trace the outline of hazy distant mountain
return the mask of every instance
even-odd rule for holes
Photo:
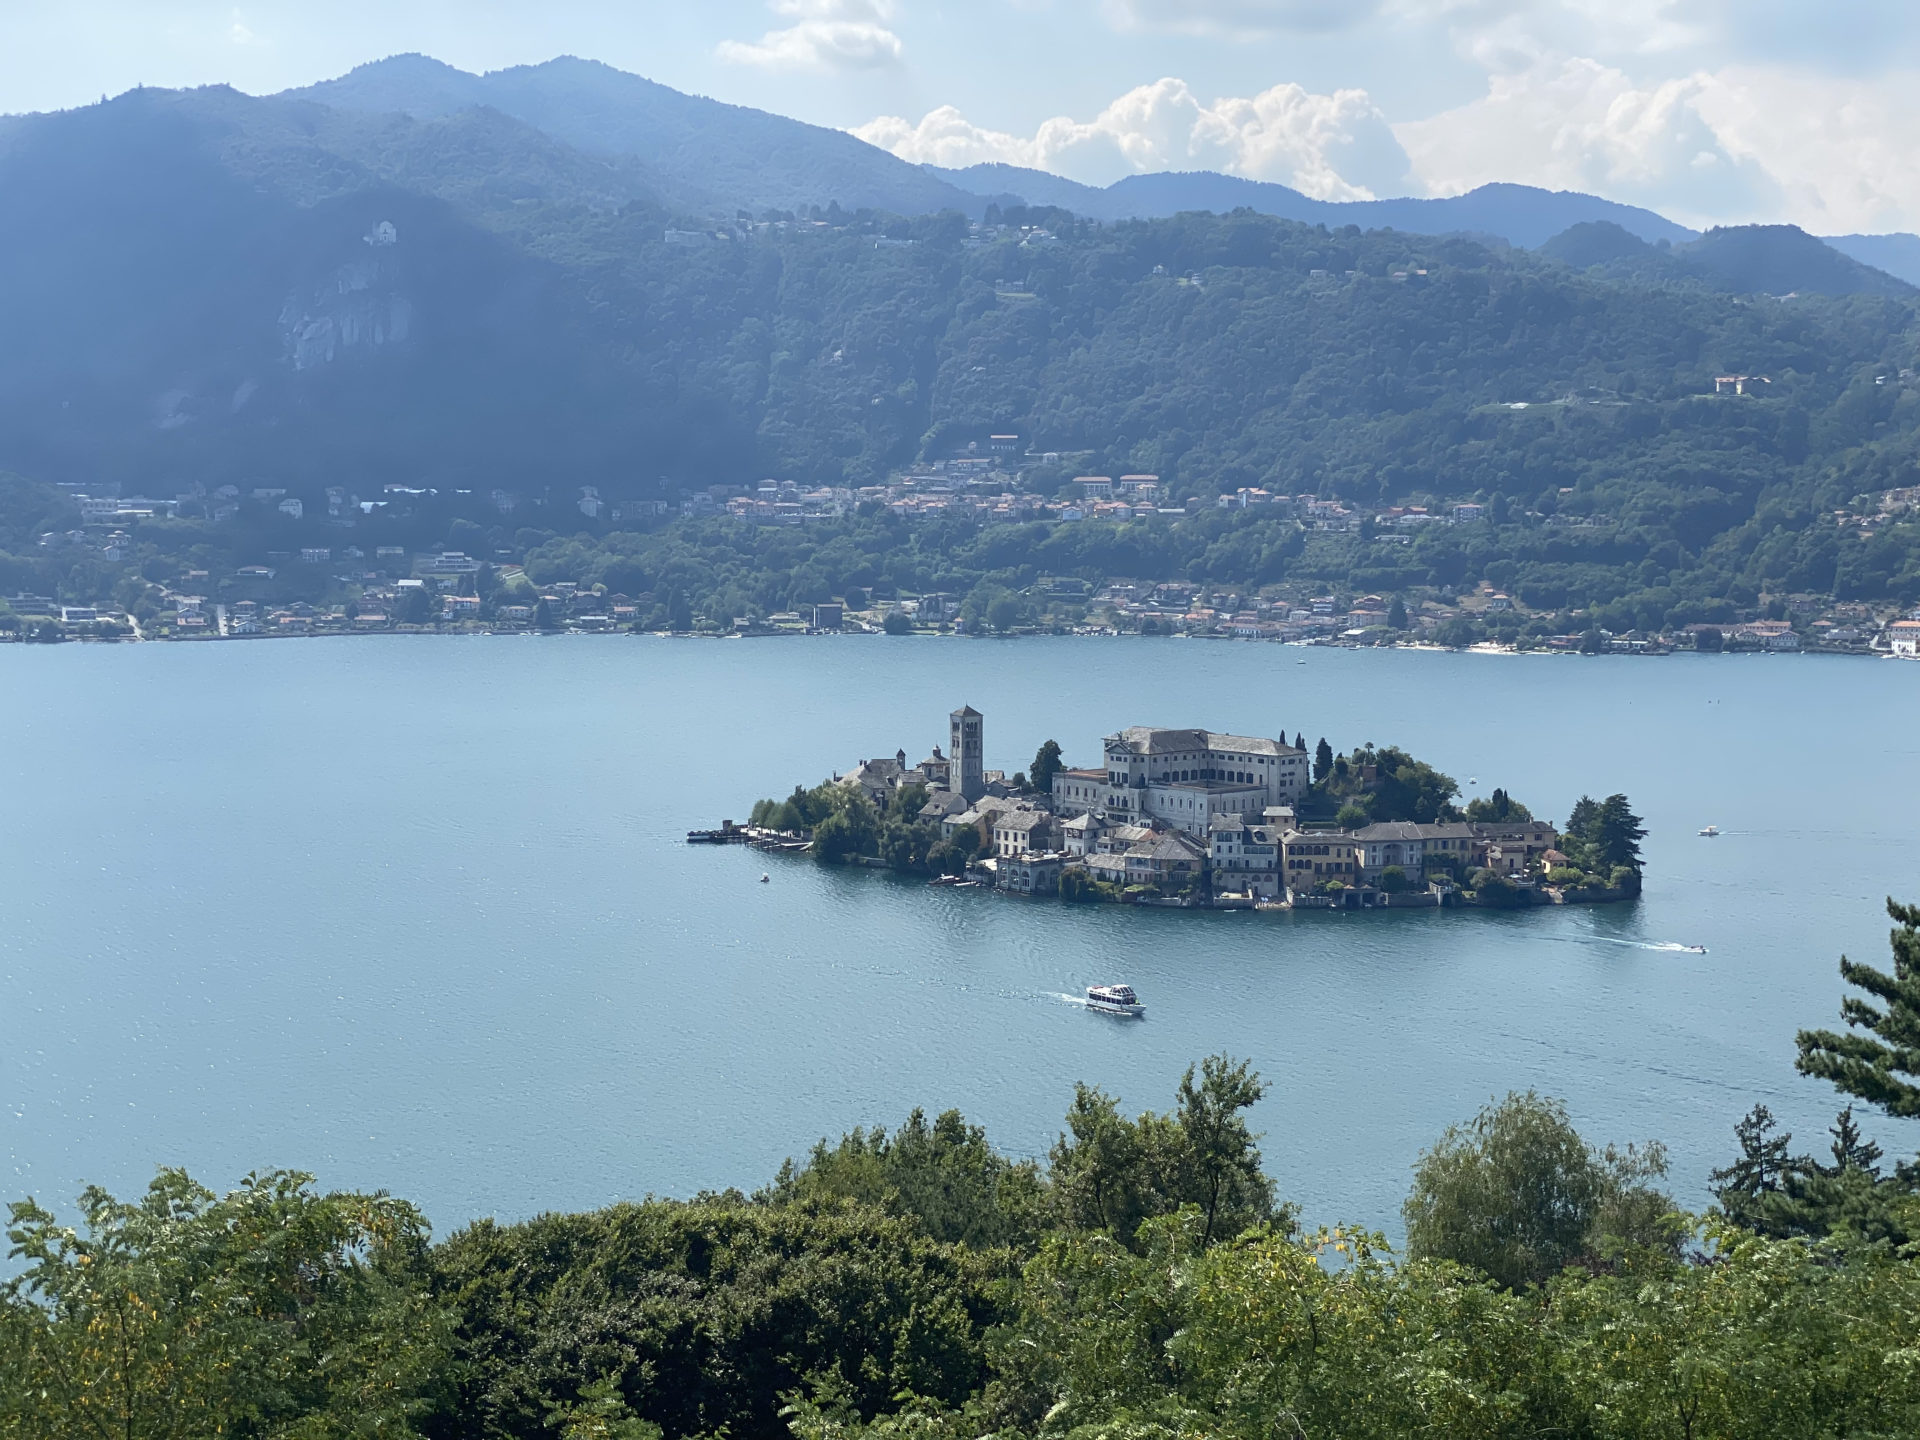
[[[1847,256],[1897,277],[1911,284],[1920,285],[1920,235],[1905,233],[1872,235],[1862,234],[1828,237],[1826,243]]]
[[[1739,293],[1787,294],[1792,293],[1912,295],[1912,285],[1852,258],[1794,226],[1760,225],[1714,228],[1698,241],[1676,251],[1687,265],[1719,288]]]
[[[1059,181],[1048,198],[1144,207],[1294,197],[1327,231],[1269,217],[1148,220],[1126,234],[1068,220],[1051,244],[968,230],[949,214],[845,225],[677,235],[694,177],[767,195],[780,164],[756,155],[741,126],[762,128],[768,154],[901,186],[888,211],[959,190],[848,137],[686,97],[577,61],[485,78],[405,59],[299,95],[251,98],[227,88],[139,92],[71,112],[0,120],[0,463],[33,476],[156,489],[275,482],[312,494],[346,476],[370,495],[386,480],[526,493],[556,483],[607,485],[615,494],[711,477],[875,478],[945,435],[1009,426],[1071,448],[1201,446],[1195,466],[1250,480],[1306,442],[1330,396],[1361,430],[1390,413],[1464,414],[1486,401],[1556,394],[1620,346],[1653,394],[1697,394],[1696,351],[1668,353],[1671,336],[1730,326],[1714,365],[1791,369],[1801,355],[1754,355],[1726,289],[1907,295],[1905,286],[1788,227],[1716,231],[1694,243],[1646,245],[1615,221],[1578,220],[1545,247],[1582,273],[1501,246],[1344,223],[1462,225],[1605,203],[1499,186],[1453,200],[1337,206],[1219,176],[1142,176],[1101,192]],[[1491,295],[1523,292],[1541,315],[1586,316],[1578,326],[1517,332]],[[1471,334],[1473,349],[1429,374],[1422,336]],[[969,178],[988,192],[1039,194],[1029,177],[996,169]],[[1232,401],[1252,375],[1278,390]],[[1361,469],[1390,463],[1376,435]],[[650,104],[666,138],[647,143]],[[591,152],[555,133],[591,134]]]
[[[979,213],[987,202],[847,133],[683,93],[597,62],[567,57],[476,76],[421,55],[404,55],[361,66],[343,77],[287,94],[344,110],[435,117],[486,105],[593,156],[636,156],[661,177],[670,198],[684,206],[758,212],[836,203],[848,210],[871,208],[912,215],[951,209]]]
[[[1139,218],[1107,189],[1086,185],[1051,173],[1000,163],[983,163],[955,170],[931,165],[921,167],[928,173],[976,196],[1009,197],[1028,206],[1061,208],[1089,218],[1105,220]]]
[[[1437,199],[1404,198],[1354,202],[1318,201],[1286,186],[1209,172],[1170,172],[1129,176],[1102,190],[1040,172],[1003,165],[980,165],[961,170],[928,169],[938,177],[978,193],[1019,193],[1031,204],[1059,206],[1098,219],[1155,218],[1187,211],[1229,212],[1237,207],[1332,228],[1354,223],[1364,229],[1393,229],[1419,234],[1475,233],[1493,236],[1530,249],[1577,223],[1605,221],[1644,240],[1682,242],[1697,234],[1653,212],[1582,194],[1503,184],[1486,185],[1460,196]]]
[[[1538,247],[1542,256],[1576,268],[1589,268],[1596,265],[1643,259],[1654,253],[1654,247],[1617,224],[1606,221],[1587,221],[1574,225]]]
[[[497,112],[470,112],[432,120],[341,115],[309,102],[252,98],[221,87],[190,92],[141,90],[84,110],[0,120],[0,214],[33,219],[0,228],[0,468],[163,492],[271,472],[307,488],[348,473],[376,489],[383,478],[536,475],[555,463],[603,473],[638,453],[665,468],[681,443],[740,447],[724,427],[687,427],[648,381],[620,368],[603,337],[583,325],[579,283],[549,254],[590,230],[637,251],[661,243],[661,212],[631,167],[585,156]]]
[[[1587,222],[1570,228],[1538,248],[1544,257],[1581,269],[1601,267],[1620,276],[1693,281],[1721,291],[1783,295],[1793,293],[1911,295],[1914,288],[1901,279],[1850,257],[1831,244],[1792,226],[1719,227],[1685,246],[1649,245],[1619,227],[1605,222]]]

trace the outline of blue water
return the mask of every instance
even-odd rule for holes
[[[611,637],[337,640],[0,650],[0,1193],[66,1204],[84,1182],[135,1190],[164,1162],[224,1186],[254,1167],[304,1167],[330,1186],[384,1187],[422,1202],[438,1225],[760,1182],[819,1135],[957,1105],[1011,1152],[1044,1155],[1078,1078],[1103,1084],[1131,1107],[1165,1106],[1186,1063],[1214,1050],[1250,1057],[1273,1086],[1257,1113],[1270,1169],[1310,1218],[1392,1228],[1419,1149],[1496,1093],[1530,1086],[1563,1098],[1590,1139],[1667,1141],[1680,1198],[1698,1205],[1740,1115],[1762,1100],[1810,1142],[1833,1116],[1831,1091],[1792,1072],[1794,1030],[1837,1020],[1839,952],[1885,962],[1884,895],[1920,897],[1920,666],[1808,657],[1517,658],[1146,640],[817,639],[718,643]],[[1048,736],[1084,763],[1111,729],[1148,722],[1401,744],[1484,792],[1499,783],[1555,819],[1583,792],[1627,791],[1648,821],[1649,888],[1637,906],[1523,913],[1201,914],[1059,907],[682,842],[681,835],[872,754],[924,755],[962,701],[986,712],[988,765],[1022,769]],[[1102,979],[1131,981],[1150,1007],[1138,1025],[1089,1014],[1064,998]],[[1915,1126],[1876,1127],[1897,1154],[1920,1145]]]

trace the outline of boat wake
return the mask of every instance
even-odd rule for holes
[[[1702,954],[1707,953],[1705,946],[1687,944],[1673,941],[1661,942],[1643,941],[1603,936],[1589,936],[1585,938],[1602,943],[1607,943],[1659,953],[1683,953]]]

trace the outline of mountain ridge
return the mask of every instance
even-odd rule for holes
[[[1321,201],[1286,186],[1207,171],[1146,173],[1127,176],[1101,189],[1040,172],[996,164],[933,172],[959,186],[990,184],[1002,192],[1034,191],[1033,203],[1055,205],[1101,220],[1160,218],[1184,210],[1228,211],[1241,208],[1332,228],[1355,223],[1366,229],[1393,229],[1422,234],[1483,233],[1531,250],[1575,223],[1608,219],[1646,240],[1678,242],[1698,238],[1698,233],[1651,211],[1576,192],[1502,183],[1485,185],[1455,197],[1395,197],[1365,201]]]
[[[1207,171],[1143,173],[1098,188],[1045,172],[998,162],[954,169],[912,164],[845,132],[684,92],[576,55],[476,75],[415,52],[366,63],[337,78],[282,93],[344,110],[442,119],[465,108],[491,107],[589,155],[634,157],[646,165],[656,193],[688,213],[806,209],[830,204],[910,215],[953,209],[978,220],[990,203],[1053,207],[1101,221],[1160,218],[1187,210],[1223,213],[1239,208],[1333,228],[1351,225],[1429,235],[1474,233],[1532,250],[1577,224],[1607,221],[1649,243],[1689,244],[1703,235],[1652,210],[1582,193],[1495,181],[1455,196],[1324,202],[1284,185]],[[1836,236],[1832,248],[1911,283],[1920,283],[1920,236]]]
[[[911,215],[951,209],[978,215],[987,203],[848,133],[685,93],[598,62],[571,56],[474,75],[425,56],[407,55],[369,63],[331,81],[284,92],[277,98],[310,99],[337,109],[364,111],[398,110],[424,118],[444,116],[456,109],[486,104],[587,154],[640,156],[669,183],[683,205],[759,211],[803,209],[836,202],[846,209],[873,208]]]

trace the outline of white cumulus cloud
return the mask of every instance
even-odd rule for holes
[[[855,132],[906,159],[953,167],[997,160],[1103,185],[1130,173],[1201,168],[1285,184],[1320,199],[1348,200],[1395,195],[1451,195],[1494,181],[1582,191],[1654,209],[1692,226],[1787,221],[1821,234],[1920,228],[1920,26],[1920,9],[1884,31],[1887,44],[1868,64],[1858,36],[1821,40],[1837,24],[1891,19],[1912,0],[1831,0],[1832,12],[1817,12],[1793,0],[1296,0],[1104,0],[1109,19],[1121,28],[1230,35],[1345,26],[1364,36],[1363,20],[1423,27],[1434,43],[1474,62],[1482,92],[1442,110],[1389,124],[1372,94],[1354,88],[1322,93],[1284,82],[1254,95],[1203,100],[1188,82],[1170,77],[1126,92],[1089,119],[1057,115],[1028,132],[995,128],[948,105],[919,119],[883,116]]]
[[[1088,122],[1063,116],[1048,119],[1030,137],[980,127],[952,106],[935,109],[916,124],[900,117],[880,117],[854,133],[908,160],[957,168],[976,163],[1000,162],[1053,172],[1092,184],[1106,184],[1125,175],[1174,169],[1216,169],[1247,178],[1280,182],[1322,199],[1365,199],[1404,187],[1408,158],[1381,113],[1363,90],[1343,90],[1326,96],[1286,83],[1249,98],[1225,98],[1204,105],[1182,79],[1165,78],[1124,93]]]
[[[1348,28],[1368,19],[1380,9],[1383,0],[1107,0],[1106,10],[1117,27],[1127,30],[1155,30],[1194,34],[1258,34],[1294,30],[1318,31]]]
[[[1642,83],[1620,68],[1590,58],[1547,56],[1518,71],[1491,74],[1486,94],[1465,105],[1394,128],[1427,192],[1451,195],[1494,180],[1582,190],[1654,208],[1693,225],[1786,219],[1820,233],[1911,227],[1920,221],[1920,159],[1906,139],[1920,126],[1920,75],[1836,78],[1778,67],[1727,67]]]
[[[836,70],[877,69],[898,65],[904,56],[904,45],[890,26],[894,9],[893,0],[770,0],[770,9],[794,23],[766,32],[757,42],[723,41],[716,50],[721,60],[773,70]]]

